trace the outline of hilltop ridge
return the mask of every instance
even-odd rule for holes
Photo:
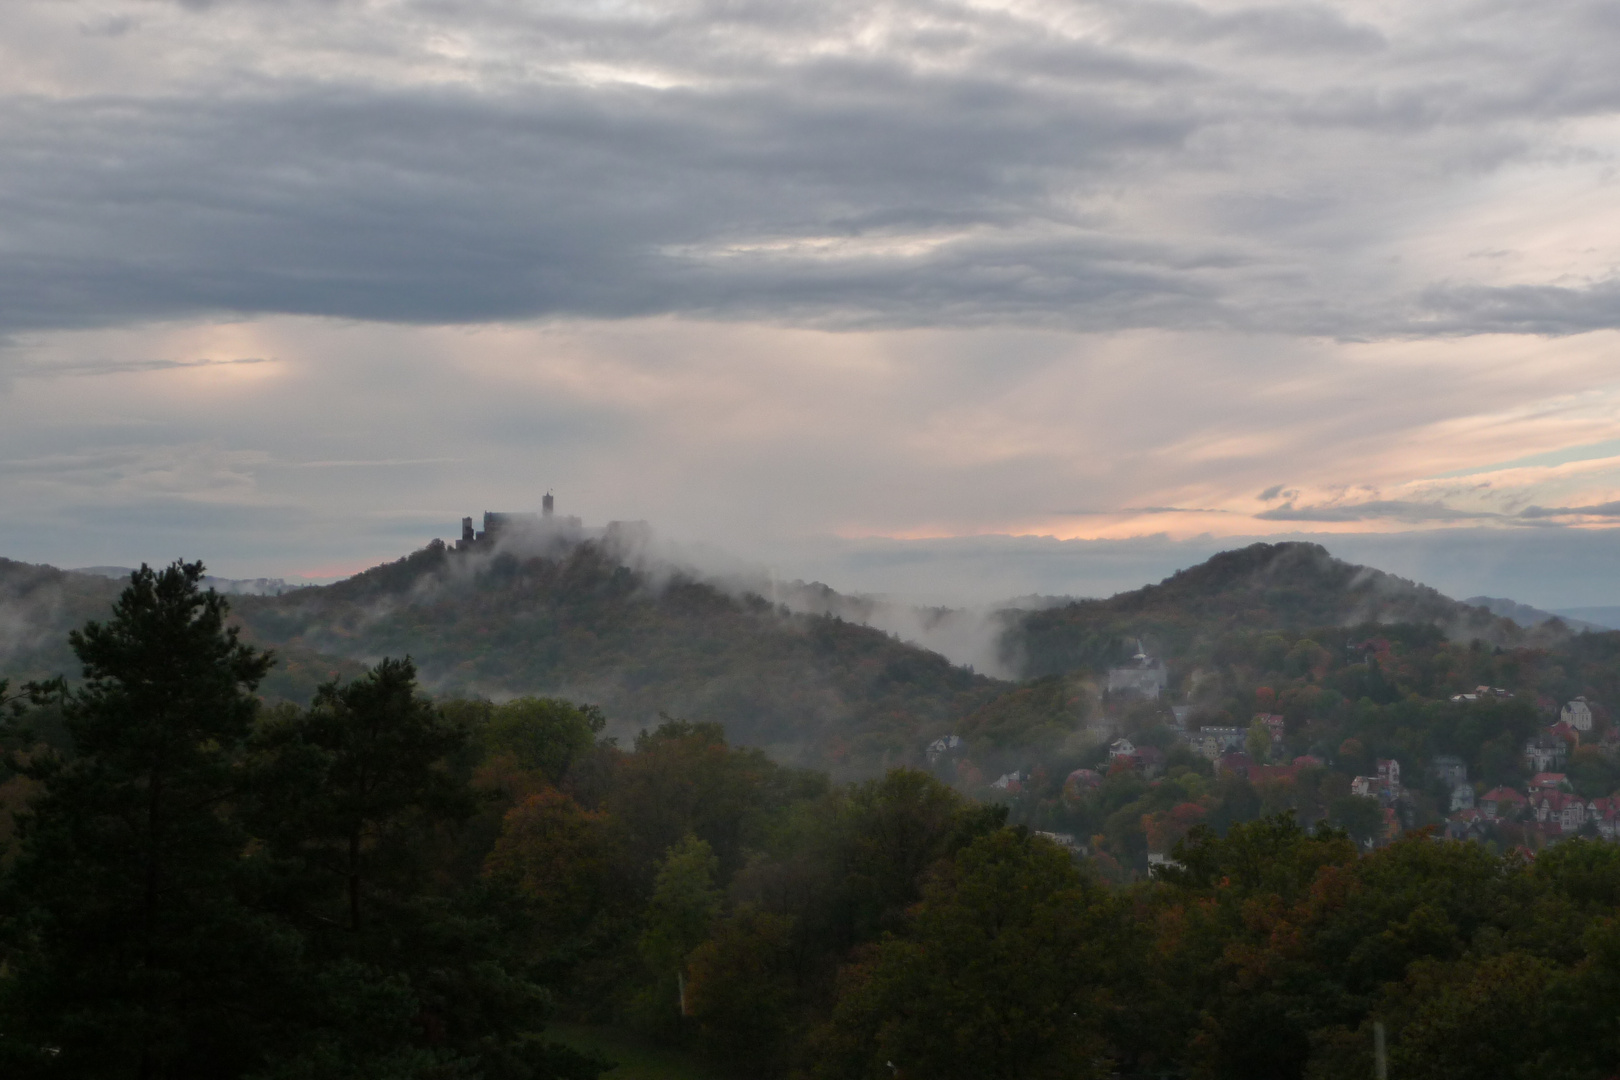
[[[1074,686],[1129,655],[1138,639],[1172,662],[1179,682],[1229,636],[1394,622],[1439,627],[1451,638],[1508,645],[1551,645],[1572,635],[1556,621],[1528,628],[1405,579],[1333,558],[1320,544],[1259,544],[1223,553],[1154,584],[1106,598],[1003,611],[981,627],[998,638],[1009,668],[1025,680],[1065,678],[1072,686],[993,679],[871,624],[881,607],[818,584],[783,584],[769,599],[745,584],[720,582],[650,559],[603,536],[573,541],[453,548],[437,542],[333,584],[268,595],[234,595],[233,610],[250,641],[275,649],[281,662],[261,687],[267,697],[304,703],[325,679],[351,677],[384,656],[412,656],[427,688],[442,696],[556,695],[600,705],[621,737],[657,723],[661,713],[722,722],[734,741],[767,749],[784,761],[859,772],[914,759],[924,740],[952,729],[1002,747],[1057,740],[1085,723],[1089,707]],[[78,672],[65,640],[68,630],[106,614],[122,583],[106,577],[0,560],[0,674],[18,679]]]
[[[1128,640],[1148,636],[1163,653],[1189,655],[1221,634],[1239,630],[1298,630],[1366,624],[1412,623],[1440,627],[1450,638],[1507,645],[1554,640],[1570,632],[1559,624],[1525,628],[1486,609],[1448,598],[1437,590],[1379,570],[1339,560],[1316,542],[1259,543],[1218,554],[1157,583],[1099,600],[1081,600],[1023,613],[1011,621],[1002,645],[1029,678],[1081,668],[1098,669],[1123,658]]]
[[[661,713],[722,722],[733,741],[768,749],[784,760],[835,768],[901,760],[924,731],[994,695],[1006,685],[872,628],[832,616],[797,613],[751,592],[734,593],[673,568],[633,568],[609,542],[587,540],[534,553],[518,550],[462,551],[435,544],[336,584],[273,597],[240,597],[234,608],[256,642],[366,663],[386,655],[412,655],[425,685],[440,694],[503,697],[537,693],[571,697],[603,706],[620,736],[657,723]]]

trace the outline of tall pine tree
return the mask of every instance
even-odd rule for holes
[[[240,903],[246,837],[227,811],[240,789],[242,752],[258,706],[253,691],[273,662],[271,656],[247,646],[226,623],[227,601],[200,586],[204,566],[178,562],[159,572],[144,566],[133,574],[107,623],[92,622],[69,637],[86,681],[61,697],[71,752],[37,755],[19,766],[43,788],[19,823],[22,842],[9,882],[11,949],[0,995],[7,1070],[53,1076],[162,1078],[235,1075],[256,1065],[268,1034],[262,1002],[297,951],[297,942]]]

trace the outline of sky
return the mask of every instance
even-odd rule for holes
[[[838,587],[948,600],[1037,592],[1098,595],[1145,582],[1239,542],[1299,537],[1461,595],[1489,593],[1549,607],[1620,604],[1620,160],[1620,10],[1602,0],[1246,3],[1235,0],[821,0],[7,0],[0,26],[0,556],[65,566],[202,558],[220,575],[331,579],[457,533],[462,515],[536,508],[544,491],[590,523],[623,518]]]

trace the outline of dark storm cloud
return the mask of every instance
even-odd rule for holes
[[[1175,142],[1186,125],[1099,102],[1070,114],[976,87],[890,87],[914,102],[919,122],[892,126],[865,115],[858,100],[817,103],[751,93],[726,99],[644,90],[591,93],[566,89],[495,103],[462,92],[334,93],[320,89],[231,102],[29,102],[0,121],[13,154],[1,168],[0,211],[16,224],[0,265],[0,316],[8,329],[80,325],[213,311],[273,311],[426,323],[493,320],[551,314],[620,316],[669,311],[801,315],[890,313],[905,321],[967,303],[970,316],[1104,304],[1120,323],[1161,322],[1210,308],[1209,289],[1190,278],[1209,257],[1090,232],[1052,206],[1031,179],[1008,174],[1009,163],[1080,170],[1110,152]],[[763,234],[789,242],[809,236],[872,240],[984,226],[1028,228],[1029,238],[955,241],[925,259],[878,253],[836,261],[693,250]],[[1058,228],[1083,234],[1058,242],[1040,234]]]
[[[1353,4],[1258,5],[1217,11],[1190,3],[1102,3],[994,8],[908,0],[891,5],[666,2],[631,8],[421,2],[386,5],[132,0],[53,40],[42,5],[0,19],[56,43],[49,93],[11,82],[1,119],[0,331],[86,326],[215,313],[298,313],[412,323],[475,322],[554,315],[616,317],[664,312],[851,326],[1011,323],[1089,328],[1225,328],[1350,336],[1488,332],[1566,333],[1620,324],[1612,286],[1407,281],[1390,270],[1403,212],[1495,168],[1548,153],[1548,121],[1607,115],[1620,103],[1619,26],[1609,5],[1567,2],[1524,9],[1493,3],[1443,4],[1398,18]],[[130,78],[97,77],[103,60]]]

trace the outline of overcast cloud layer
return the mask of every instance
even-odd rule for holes
[[[1075,328],[1228,328],[1352,336],[1494,330],[1569,333],[1614,326],[1619,314],[1611,169],[1620,82],[1620,10],[1604,0],[1285,3],[1041,0],[1002,2],[701,0],[515,3],[505,0],[84,0],[13,0],[0,15],[4,217],[0,318],[14,330],[231,311],[317,314],[419,323],[676,313],[892,326],[1024,321]]]
[[[0,13],[0,555],[73,565],[203,554],[224,573],[344,573],[453,530],[462,513],[532,507],[546,486],[586,518],[648,517],[668,532],[878,589],[864,545],[1004,533],[1102,541],[1163,534],[1177,557],[1256,535],[1418,533],[1437,552],[1458,529],[1521,560],[1553,548],[1524,538],[1591,532],[1568,550],[1602,551],[1620,517],[1620,199],[1620,7],[1595,0],[1290,3],[1186,2],[512,2],[508,0],[11,0]],[[1086,546],[1054,548],[1099,570],[1030,576],[1040,591],[1095,592],[1111,571]],[[979,595],[1011,549],[984,542],[978,572],[953,563],[956,595]],[[1567,565],[1517,597],[1550,606]],[[1593,570],[1591,603],[1620,603],[1620,587]],[[814,536],[855,545],[830,562]]]

